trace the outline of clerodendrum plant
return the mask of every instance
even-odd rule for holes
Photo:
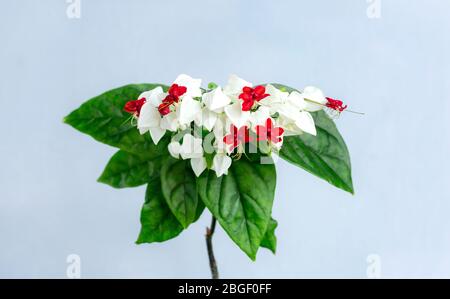
[[[110,160],[98,181],[116,188],[135,187],[146,184],[147,188],[141,215],[142,228],[137,240],[137,244],[159,242],[174,238],[196,221],[206,208],[213,214],[211,227],[207,229],[206,239],[211,269],[214,278],[218,277],[211,240],[217,220],[229,237],[254,261],[258,250],[262,246],[275,253],[276,246],[275,230],[278,224],[271,216],[276,183],[276,173],[273,159],[280,157],[327,181],[338,188],[353,193],[350,159],[346,146],[332,119],[346,109],[341,101],[325,97],[321,91],[314,87],[306,87],[301,91],[279,84],[264,84],[255,86],[234,75],[230,76],[228,83],[223,89],[211,82],[205,90],[201,86],[201,80],[181,74],[170,87],[162,84],[145,84],[129,85],[109,91],[86,102],[64,119],[67,124],[103,143],[118,148],[117,152]]]

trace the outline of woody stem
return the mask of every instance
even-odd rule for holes
[[[211,273],[212,275],[212,279],[218,279],[219,277],[217,265],[214,255],[212,242],[212,238],[215,230],[216,224],[216,219],[213,215],[210,227],[206,229],[206,237],[205,235],[206,241],[208,254]]]

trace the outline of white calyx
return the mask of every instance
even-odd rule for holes
[[[137,123],[140,134],[145,134],[146,132],[150,132],[151,138],[156,145],[164,135],[166,131],[166,129],[161,128],[161,123],[162,119],[160,114],[158,110],[158,106],[159,106],[166,95],[161,87],[156,87],[155,89],[142,93],[138,98],[146,98],[146,103],[142,107]]]

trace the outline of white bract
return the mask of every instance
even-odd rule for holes
[[[282,146],[283,136],[297,135],[305,133],[316,135],[316,128],[311,113],[323,109],[327,104],[327,100],[322,91],[314,87],[306,87],[302,92],[296,91],[288,92],[268,83],[262,88],[244,80],[235,75],[231,75],[227,83],[223,89],[219,86],[211,90],[202,90],[201,85],[202,79],[195,79],[182,73],[173,83],[172,88],[168,92],[164,92],[162,87],[157,87],[141,94],[138,98],[146,101],[133,117],[137,117],[137,128],[141,134],[149,133],[155,145],[165,136],[172,140],[168,145],[168,151],[173,158],[188,160],[196,176],[200,176],[206,169],[210,169],[219,177],[228,173],[234,158],[239,158],[243,152],[244,144],[253,140],[264,141],[276,153]],[[212,153],[204,149],[204,140],[211,140]],[[242,109],[244,101],[248,101],[246,111]],[[263,90],[263,96],[254,92]],[[211,157],[207,163],[206,155]],[[209,134],[209,138],[204,137]]]
[[[238,97],[244,87],[252,87],[254,86],[250,83],[244,80],[233,74],[233,75],[230,76],[227,84],[224,88],[224,92],[226,95]]]
[[[314,121],[310,113],[306,111],[305,107],[307,106],[306,102],[301,94],[296,91],[292,91],[289,95],[281,105],[279,105],[278,112],[280,116],[280,122],[287,130],[289,135],[294,135],[301,134],[304,132],[314,135],[316,135],[316,130],[315,126]]]
[[[224,153],[219,153],[214,156],[212,168],[216,173],[217,177],[228,174],[228,170],[230,167],[232,163],[232,161],[231,157],[230,157]]]
[[[224,108],[225,113],[226,115],[233,124],[234,125],[239,128],[243,126],[247,125],[250,117],[250,111],[242,111],[242,104],[238,101],[236,101],[236,102]]]
[[[184,96],[181,101],[181,102],[178,107],[177,113],[178,121],[181,125],[188,125],[193,121],[197,118],[196,117],[201,113],[202,110],[200,101],[195,100],[190,96]]]
[[[154,89],[146,92],[145,92],[139,96],[139,99],[144,98],[146,99],[146,103],[142,107],[137,123],[140,134],[145,134],[143,133],[149,132],[154,143],[157,144],[164,135],[166,130],[165,128],[161,127],[162,117],[158,111],[158,107],[162,102],[165,95],[161,86]]]
[[[264,99],[262,99],[259,103],[263,106],[270,108],[273,114],[277,112],[277,108],[281,106],[282,104],[286,102],[289,95],[289,93],[287,92],[282,91],[270,84],[269,83],[266,87],[266,92],[270,95]]]
[[[202,97],[202,101],[206,108],[210,110],[211,111],[218,113],[222,112],[225,107],[229,105],[231,101],[230,97],[226,95],[220,86],[209,92],[205,92]]]
[[[183,74],[182,74],[178,76],[174,82],[174,84],[178,84],[177,85],[186,87],[187,89],[185,96],[196,97],[201,97],[202,95],[201,86],[202,80],[200,79],[195,79],[187,75]]]
[[[303,91],[302,95],[305,100],[305,104],[304,109],[307,111],[312,112],[322,110],[324,106],[327,102],[326,98],[321,90],[315,87],[307,86]]]

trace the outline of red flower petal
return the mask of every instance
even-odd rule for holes
[[[242,91],[244,92],[242,93],[250,93],[250,95],[253,91],[253,88],[246,86],[247,87],[243,87]]]
[[[144,104],[145,104],[146,100],[145,98],[143,98],[136,100],[127,102],[124,106],[124,111],[125,111],[129,113],[136,114],[138,117],[141,109]]]
[[[180,86],[177,84],[173,84],[169,89],[168,91],[169,95],[173,96],[173,97],[177,98],[181,96],[186,93],[187,89],[185,86]],[[178,103],[178,98],[177,101]]]
[[[256,86],[253,91],[256,96],[261,96],[265,94],[265,87],[261,85],[260,86]]]
[[[158,110],[160,114],[164,116],[165,115],[169,114],[171,112],[170,107],[171,103],[162,103],[158,106]]]
[[[255,99],[256,101],[260,101],[265,98],[271,95],[268,94],[264,94],[260,96],[256,96]]]
[[[250,101],[244,101],[242,104],[242,111],[250,111],[254,104],[254,101],[252,100],[248,100]]]
[[[347,105],[343,105],[343,102],[340,100],[338,100],[326,97],[327,100],[326,107],[337,111],[342,112],[347,108]]]
[[[252,94],[246,93],[242,93],[239,95],[239,99],[242,99],[244,101],[253,101],[253,97]]]

